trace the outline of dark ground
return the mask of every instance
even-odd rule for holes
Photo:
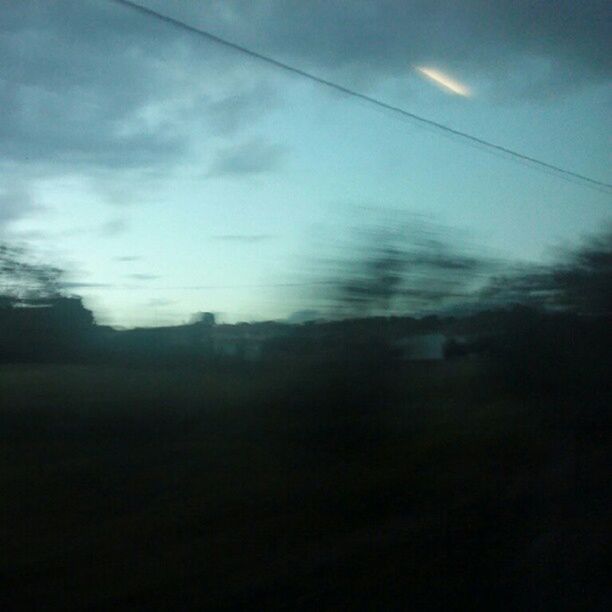
[[[484,375],[486,363],[469,360],[403,365],[376,372],[350,367],[285,361],[258,366],[207,369],[57,365],[5,365],[0,370],[0,470],[1,486],[0,607],[4,610],[187,610],[191,609],[292,610],[402,610],[409,609],[608,610],[611,604],[606,568],[611,566],[607,532],[609,429],[577,418],[583,408],[576,399],[501,391]]]

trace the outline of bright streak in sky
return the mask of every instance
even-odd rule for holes
[[[432,68],[420,67],[416,67],[417,70],[428,78],[444,88],[458,95],[469,97],[471,94],[469,88],[437,70]]]

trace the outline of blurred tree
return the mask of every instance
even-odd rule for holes
[[[365,231],[361,233],[361,240],[350,250],[348,260],[341,260],[333,263],[332,275],[338,280],[324,285],[326,301],[333,311],[345,317],[388,316],[392,314],[421,313],[446,307],[471,297],[482,274],[489,272],[491,263],[483,258],[472,255],[453,242],[449,231],[440,227],[425,227],[417,223],[401,227]]]
[[[0,243],[0,295],[5,303],[23,300],[28,300],[61,296],[61,280],[63,273],[60,269],[46,264],[30,261],[26,249]]]
[[[598,235],[590,238],[581,246],[562,254],[558,262],[548,266],[533,266],[493,279],[482,293],[483,299],[495,301],[500,304],[521,304],[594,315],[608,315],[612,313],[612,227]]]
[[[80,298],[67,296],[62,293],[63,271],[56,267],[33,261],[25,249],[0,243],[0,358],[5,360],[20,359],[52,359],[69,356],[82,355],[88,348],[95,326],[93,314],[84,307]]]

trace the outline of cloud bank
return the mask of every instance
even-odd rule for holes
[[[215,27],[239,43],[307,67],[315,67],[336,73],[358,74],[361,84],[374,83],[382,78],[406,76],[413,65],[440,64],[476,78],[489,80],[492,87],[501,88],[516,96],[534,95],[555,96],[576,88],[609,81],[612,64],[612,44],[609,30],[610,6],[605,0],[541,2],[522,0],[466,0],[462,2],[451,0],[383,0],[376,2],[365,0],[316,0],[309,2],[298,0],[272,0],[262,3],[235,0],[228,2],[235,10],[220,10]],[[199,22],[206,21],[193,12],[187,17]]]

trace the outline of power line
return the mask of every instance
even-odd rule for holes
[[[145,15],[156,18],[182,30],[201,36],[213,42],[242,53],[273,66],[302,77],[319,84],[364,101],[445,133],[452,135],[479,146],[490,152],[502,153],[510,158],[523,163],[527,162],[537,169],[555,173],[559,177],[574,183],[578,180],[584,185],[609,193],[612,189],[612,185],[566,169],[486,140],[408,111],[379,99],[354,90],[306,71],[220,37],[200,28],[194,26],[136,3],[129,0],[110,0]]]
[[[198,291],[221,290],[232,290],[274,288],[284,288],[305,287],[335,285],[334,281],[314,281],[310,282],[294,282],[238,285],[183,285],[161,286],[155,286],[128,284],[102,285],[97,286],[78,283],[71,283],[66,288],[74,288],[83,287],[89,289],[103,288],[106,290],[133,290],[154,291],[177,290]]]

